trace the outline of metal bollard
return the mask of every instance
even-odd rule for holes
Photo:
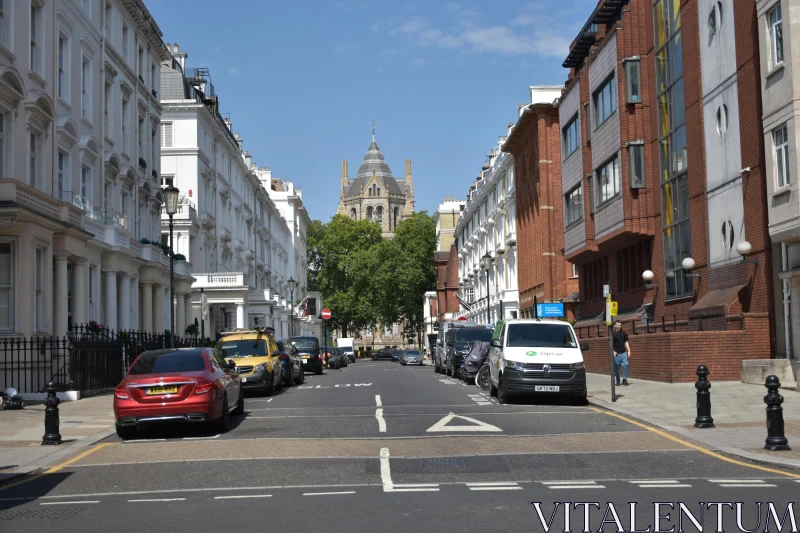
[[[54,381],[49,381],[47,388],[47,396],[44,403],[46,407],[45,414],[45,434],[43,437],[42,445],[58,445],[62,444],[62,438],[59,429],[60,422],[58,406],[61,401],[56,395],[57,388]]]
[[[694,427],[699,428],[714,428],[715,426],[711,413],[711,403],[710,392],[711,384],[707,378],[709,371],[705,365],[699,365],[696,372],[698,376],[698,380],[695,385],[697,392],[697,400],[696,404],[697,414]]]
[[[785,436],[784,431],[783,409],[781,405],[785,399],[778,392],[781,385],[778,377],[774,375],[769,375],[766,380],[765,386],[768,390],[767,395],[763,398],[766,404],[768,437],[764,448],[770,451],[782,451],[791,449],[788,445],[788,440]]]

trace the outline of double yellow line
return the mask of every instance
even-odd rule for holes
[[[52,467],[43,472],[25,479],[6,485],[0,486],[0,491],[6,490],[23,484],[31,482],[44,477],[48,475],[56,473],[74,463],[106,447],[116,444],[117,443],[102,443],[90,448],[66,461]]]

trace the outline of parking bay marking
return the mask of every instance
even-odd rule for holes
[[[336,384],[332,386],[334,387],[318,385],[314,386],[301,386],[295,387],[299,390],[327,389],[328,388],[345,388],[353,386],[356,387],[368,387],[372,385],[372,383],[356,383],[352,384]]]
[[[502,430],[498,427],[467,416],[457,415],[451,412],[425,431],[427,432],[502,432]],[[471,423],[473,425],[460,425],[448,426],[447,424],[456,418],[461,419]]]

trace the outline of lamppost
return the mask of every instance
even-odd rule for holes
[[[293,325],[294,320],[293,297],[293,293],[296,285],[296,281],[291,276],[287,283],[290,291],[290,337],[294,336]]]
[[[492,262],[492,258],[488,251],[482,258],[482,265],[486,272],[487,301],[487,324],[491,324],[491,314],[490,289],[490,272],[489,272]]]
[[[170,251],[169,255],[170,267],[170,336],[171,348],[175,348],[174,296],[174,277],[173,224],[173,217],[177,210],[179,191],[174,185],[170,185],[164,191],[165,210],[169,217],[169,245]]]

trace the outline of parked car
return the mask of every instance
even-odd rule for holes
[[[307,337],[290,337],[290,342],[297,350],[303,362],[303,367],[305,372],[313,372],[318,375],[323,373],[324,365],[320,349],[318,338],[309,336]]]
[[[392,355],[392,361],[395,362],[399,362],[402,356],[403,352],[403,351],[398,349],[394,349],[391,351]]]
[[[571,396],[585,405],[587,395],[587,380],[582,352],[589,349],[588,343],[580,343],[571,325],[567,322],[555,320],[527,319],[506,320],[498,337],[491,340],[489,354],[490,382],[490,394],[498,398],[499,403],[508,403],[513,396],[540,393]]]
[[[458,378],[460,370],[472,346],[477,342],[489,342],[492,338],[493,330],[486,326],[480,325],[476,326],[454,327],[449,329],[445,337],[446,351],[447,353],[445,370],[447,375]]]
[[[329,369],[339,369],[343,367],[342,358],[340,354],[336,350],[334,346],[327,346],[323,345],[321,348],[321,352],[323,355],[323,360]]]
[[[404,366],[411,364],[416,364],[422,366],[423,362],[422,354],[417,350],[406,350],[401,357],[400,363]]]
[[[236,364],[236,369],[242,380],[242,385],[245,390],[253,389],[263,394],[271,395],[273,391],[282,388],[284,382],[282,368],[279,357],[275,355],[277,348],[272,328],[265,328],[257,330],[224,332],[214,348],[223,360],[234,360]]]
[[[444,322],[440,328],[436,339],[436,343],[431,355],[435,373],[444,373],[448,367],[448,352],[445,340],[447,334],[450,329],[456,327],[466,327],[479,325],[474,322],[462,320],[463,321],[456,321]]]
[[[392,360],[393,356],[392,350],[387,348],[383,349],[373,353],[372,359],[376,361],[379,360]]]
[[[283,371],[284,386],[289,387],[293,384],[302,384],[305,380],[305,372],[303,366],[303,361],[297,350],[287,338],[276,340],[277,349]]]
[[[230,416],[244,413],[244,391],[241,378],[235,370],[236,362],[223,360],[220,353],[209,348],[183,348],[146,351],[139,355],[114,391],[113,408],[118,436],[125,440],[135,438],[139,427],[160,423],[184,422],[213,424],[219,432],[226,432],[230,427]]]
[[[333,347],[332,349],[336,356],[339,360],[340,365],[340,369],[348,366],[349,362],[345,354],[341,349],[337,347]]]

